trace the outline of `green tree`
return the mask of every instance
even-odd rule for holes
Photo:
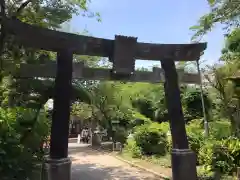
[[[56,60],[56,54],[52,52],[48,52],[29,48],[23,48],[14,43],[14,39],[5,38],[5,44],[1,59],[5,67],[3,72],[1,72],[2,77],[5,77],[2,86],[5,87],[1,89],[2,95],[2,102],[9,105],[25,106],[26,103],[32,102],[32,107],[37,108],[41,107],[47,100],[53,96],[53,88],[54,82],[50,79],[38,79],[34,78],[24,79],[15,79],[9,75],[8,77],[9,68],[17,72],[17,66],[21,63],[38,64]],[[14,16],[24,22],[30,24],[51,29],[60,29],[63,23],[71,19],[73,14],[99,18],[99,14],[89,11],[88,6],[90,1],[81,0],[79,1],[56,1],[50,0],[30,1],[6,1],[6,14],[10,17]],[[90,102],[89,97],[81,85],[74,83],[74,98],[78,100],[80,96],[85,100]],[[98,59],[96,58],[82,57],[82,59],[90,64],[97,63]],[[9,63],[16,65],[16,67],[6,65]],[[78,59],[77,56],[74,60]]]
[[[195,40],[200,37],[200,38],[208,32],[212,30],[217,23],[224,24],[224,28],[228,30],[229,31],[234,28],[239,27],[240,23],[240,5],[239,1],[225,0],[208,0],[208,1],[210,8],[210,12],[202,16],[199,20],[197,25],[191,27],[190,29],[196,32],[192,38],[194,40]]]
[[[191,120],[203,117],[203,113],[201,97],[201,93],[200,89],[190,87],[185,90],[185,91],[182,98],[183,100],[183,105],[186,111],[188,118],[190,118],[190,119],[186,119],[186,116],[185,117],[186,120]],[[211,109],[211,101],[206,93],[204,92],[203,94],[206,111],[207,111],[206,114],[209,118],[209,114]]]

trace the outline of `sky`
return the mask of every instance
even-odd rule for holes
[[[102,21],[100,22],[93,18],[88,18],[80,16],[74,16],[71,21],[70,24],[71,31],[77,32],[81,32],[86,28],[92,36],[103,38],[114,39],[114,35],[121,35],[138,37],[138,42],[155,43],[162,43],[166,44],[171,43],[190,43],[193,32],[188,29],[197,23],[198,19],[209,11],[209,7],[206,0],[150,0],[146,1],[142,0],[92,0],[92,1],[89,7],[91,11],[100,13]],[[207,49],[201,59],[206,64],[212,64],[219,59],[224,43],[223,31],[221,27],[215,27],[213,31],[207,34],[203,39],[208,45]],[[136,61],[136,67],[149,67],[160,64],[160,62],[152,61]]]

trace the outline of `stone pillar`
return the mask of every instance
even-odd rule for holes
[[[100,147],[101,145],[101,141],[99,133],[94,132],[92,135],[91,144],[92,146],[96,147]]]
[[[194,152],[189,149],[172,149],[171,157],[172,165],[172,176],[173,180],[197,180],[196,161],[196,156]]]
[[[173,147],[172,152],[172,168],[173,180],[197,180],[196,167],[196,156],[189,148],[186,132],[184,119],[180,95],[180,90],[178,82],[178,77],[174,61],[171,59],[166,59],[161,61],[162,67],[165,73],[165,95],[167,102],[168,115],[170,124],[172,139],[172,143]]]
[[[71,51],[67,50],[63,50],[57,53],[57,73],[55,81],[54,101],[53,108],[52,125],[51,129],[50,152],[50,157],[46,158],[44,168],[45,172],[44,174],[45,180],[71,180],[71,162],[68,156],[68,138],[69,132],[70,110],[70,103],[72,88],[72,65],[73,55]]]
[[[47,158],[44,165],[43,170],[42,180],[71,180],[71,162],[70,158],[66,158],[56,159]]]

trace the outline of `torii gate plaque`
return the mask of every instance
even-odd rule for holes
[[[68,156],[68,128],[70,112],[71,81],[73,76],[74,78],[99,79],[106,79],[132,81],[141,81],[156,82],[165,81],[165,91],[170,122],[173,146],[172,155],[172,164],[173,180],[197,180],[196,169],[196,161],[194,153],[189,149],[180,97],[180,92],[178,84],[179,79],[174,62],[183,60],[188,61],[193,61],[198,59],[206,47],[206,43],[188,44],[160,44],[138,43],[136,38],[120,36],[116,36],[115,40],[111,40],[84,36],[61,32],[29,25],[16,19],[2,18],[2,24],[9,34],[13,35],[15,42],[23,46],[57,52],[57,65],[42,65],[35,67],[28,65],[22,65],[22,77],[55,77],[55,85],[54,104],[51,133],[51,139],[50,156],[46,163],[48,169],[45,176],[49,180],[71,180],[71,162]],[[113,70],[106,70],[86,68],[82,65],[76,64],[73,67],[73,54],[107,57],[113,62]],[[161,61],[163,70],[159,69],[154,69],[152,73],[134,72],[135,59],[152,60]],[[180,81],[188,83],[199,83],[199,78],[194,74],[181,74]],[[26,69],[31,67],[36,69],[27,73]],[[165,75],[164,81],[160,73],[164,71]],[[40,70],[46,67],[46,72]],[[79,69],[73,68],[76,66],[80,67]],[[56,71],[56,74],[51,73]]]

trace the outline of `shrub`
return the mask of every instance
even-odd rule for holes
[[[126,129],[122,127],[117,127],[115,130],[114,136],[114,140],[118,142],[119,142],[124,145],[125,144],[127,139],[128,133]]]
[[[214,172],[211,171],[211,167],[207,166],[202,166],[198,168],[197,169],[198,180],[214,180]]]
[[[145,116],[140,113],[136,111],[133,111],[132,114],[132,119],[130,123],[131,123],[132,127],[133,128],[137,126],[139,126],[145,124],[150,124],[151,122],[151,120]]]
[[[167,136],[167,145],[166,145],[168,153],[169,152],[171,152],[172,148],[172,139],[171,135],[170,126],[168,122],[164,122],[160,123],[152,123],[151,126],[153,126],[159,130],[160,131],[166,134]]]
[[[212,162],[213,152],[214,144],[217,142],[213,141],[209,141],[205,143],[199,150],[198,157],[198,161],[200,165],[209,166],[211,166]]]
[[[232,137],[229,138],[225,140],[217,141],[212,140],[208,142],[203,146],[200,148],[199,155],[199,163],[202,165],[206,166],[210,166],[212,171],[216,170],[220,171],[223,174],[231,174],[236,171],[236,168],[240,166],[240,161],[239,163],[240,155],[240,140],[236,138]]]
[[[35,124],[33,120],[37,112],[27,109],[7,109],[7,110],[0,108],[0,171],[0,175],[1,179],[6,180],[10,179],[12,180],[16,179],[21,180],[25,180],[31,177],[33,171],[37,164],[41,163],[43,158],[44,154],[40,147],[41,142],[48,136],[49,130],[49,121],[42,112]]]
[[[141,150],[140,147],[139,148],[136,144],[136,141],[133,139],[128,139],[124,149],[126,152],[130,154],[132,158],[138,158],[142,156]]]
[[[193,133],[189,133],[188,136],[189,145],[190,149],[196,153],[197,156],[199,152],[199,150],[201,147],[204,141],[203,142],[204,138],[203,136],[199,136],[199,135]]]
[[[148,98],[144,97],[146,98],[141,98],[133,100],[132,103],[133,107],[137,109],[138,109],[139,112],[148,118],[153,119],[154,119],[154,114],[155,108],[154,110],[154,105],[153,101]]]
[[[231,126],[230,122],[226,120],[225,121],[221,120],[223,121],[217,121],[211,122],[209,123],[210,133],[211,136],[218,140],[221,140],[230,136],[231,136]]]
[[[201,124],[201,120],[197,119],[195,120],[193,120],[189,123],[188,124],[186,128],[188,137],[189,145],[192,151],[193,150],[196,154],[197,155],[198,155],[200,147],[203,145],[204,141],[203,129]]]
[[[237,167],[239,167],[240,165],[239,158],[240,160],[240,140],[236,138],[232,137],[229,138],[218,142],[214,148],[213,151],[214,156],[213,157],[212,165],[214,169],[218,169],[220,172],[225,173],[231,173],[236,172]]]
[[[192,115],[192,118],[196,118],[203,117],[202,104],[201,97],[201,93],[200,89],[192,88],[190,88],[186,91],[185,92],[183,98],[183,103],[185,106],[186,110],[191,117]],[[206,110],[208,110],[211,108],[211,101],[206,93],[204,91],[203,96]],[[208,111],[206,112],[208,115]]]
[[[150,125],[143,125],[137,128],[135,133],[134,134],[134,138],[136,141],[136,145],[140,147],[143,154],[146,155],[164,155],[166,154],[167,146],[167,140],[166,133],[162,132],[159,128],[153,125],[158,123],[154,123]]]
[[[170,131],[170,127],[168,122],[164,122],[160,123],[151,123],[150,126],[156,128],[156,129],[165,133],[168,133]]]

